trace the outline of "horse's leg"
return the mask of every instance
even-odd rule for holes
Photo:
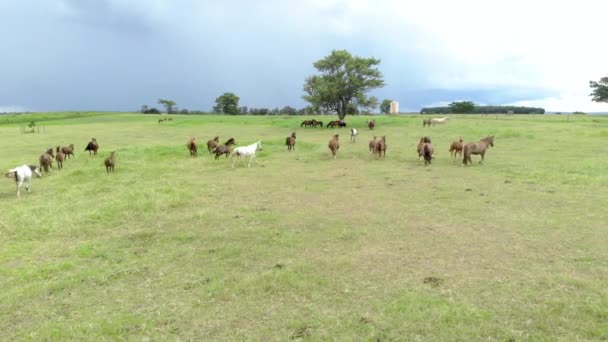
[[[481,159],[479,163],[480,164],[482,164],[484,160],[485,151],[480,154],[481,155]]]

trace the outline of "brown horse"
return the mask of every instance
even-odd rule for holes
[[[334,159],[335,159],[337,155],[337,153],[340,147],[339,140],[339,135],[337,134],[335,135],[334,135],[330,141],[329,140],[328,146],[332,154],[333,158]]]
[[[90,155],[92,151],[96,156],[99,146],[95,138],[92,138],[92,139],[87,145],[85,149],[85,151],[89,151],[89,155]]]
[[[219,159],[220,155],[224,154],[226,158],[229,157],[234,145],[236,145],[235,139],[234,138],[230,138],[230,139],[226,141],[224,145],[217,145],[214,150],[215,155],[215,159]]]
[[[426,127],[428,125],[430,127],[432,123],[432,122],[431,118],[427,118],[429,119],[423,119],[423,127]]]
[[[377,137],[375,136],[374,135],[372,140],[370,140],[369,145],[369,151],[373,153],[375,148],[376,142]]]
[[[39,157],[40,166],[40,170],[44,170],[47,174],[49,172],[49,168],[53,169],[52,162],[54,157],[53,154],[53,149],[51,148]]]
[[[374,120],[368,121],[368,127],[371,131],[372,130],[374,129],[376,124],[375,123],[375,118]]]
[[[426,166],[431,164],[432,160],[433,148],[429,138],[429,142],[424,142],[421,147],[421,151],[420,153],[424,159],[425,165]]]
[[[459,140],[460,141],[456,141],[452,142],[452,143],[449,150],[450,153],[452,158],[456,158],[459,153],[462,157],[462,152],[464,144],[463,145],[463,140],[462,135]]]
[[[489,144],[489,146],[493,147],[494,140],[494,136],[488,136],[475,143],[469,143],[463,146],[463,165],[467,165],[467,162],[472,164],[471,155],[480,155],[481,159],[478,163],[482,164],[484,160],[485,153]]]
[[[313,127],[315,127],[319,126],[323,127],[323,123],[324,122],[320,121],[314,119],[312,120],[313,122]]]
[[[296,138],[296,133],[294,132],[293,131],[292,135],[286,138],[286,144],[288,148],[288,151],[295,150]]]
[[[209,153],[213,153],[213,151],[215,148],[215,147],[219,145],[219,136],[215,136],[213,139],[209,140],[208,140],[207,144],[208,150]]]
[[[306,127],[313,126],[314,128],[315,124],[315,120],[314,119],[312,120],[305,120],[302,122],[300,127]]]
[[[345,122],[341,120],[334,120],[329,122],[326,127],[330,127],[332,128],[337,126],[338,127],[345,127],[347,126]]]
[[[73,144],[71,144],[67,147],[61,147],[61,152],[64,154],[65,158],[66,159],[74,156],[74,151],[75,149]],[[60,150],[57,150],[57,154],[59,151]]]
[[[57,146],[56,160],[57,164],[58,170],[61,170],[63,167],[63,162],[66,158],[66,156],[63,151],[64,150],[59,147],[61,146]]]
[[[381,139],[376,140],[374,148],[374,152],[375,154],[377,153],[379,158],[381,157],[385,157],[387,147],[386,143],[386,139],[385,136],[382,136]]]
[[[189,151],[191,157],[197,157],[197,144],[194,137],[193,137],[188,141],[187,145],[186,145]]]
[[[431,143],[431,139],[427,136],[421,138],[417,146],[417,151],[419,158],[419,162],[422,157],[423,157],[422,152],[422,146],[426,143]]]
[[[114,172],[115,162],[115,151],[113,151],[110,156],[105,159],[104,162],[106,169],[107,173],[111,172],[110,171]]]

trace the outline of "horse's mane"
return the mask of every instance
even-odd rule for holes
[[[227,140],[224,144],[224,145],[228,146],[226,145],[236,144],[235,141],[235,139],[233,138],[231,138]]]

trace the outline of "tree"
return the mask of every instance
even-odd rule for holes
[[[224,94],[215,99],[216,105],[213,109],[214,112],[219,113],[234,115],[240,114],[239,113],[238,103],[240,98],[232,93],[224,93]]]
[[[142,105],[140,111],[140,113],[146,113],[148,110],[149,109],[147,105]]]
[[[297,110],[295,108],[288,106],[286,106],[279,110],[279,112],[280,114],[295,115],[297,114]]]
[[[390,109],[392,100],[388,99],[384,99],[380,106],[381,113],[389,114],[390,113]]]
[[[606,77],[601,78],[599,82],[591,81],[590,82],[590,86],[592,89],[592,93],[589,95],[592,96],[592,101],[597,102],[604,102],[608,103],[608,76]]]
[[[449,104],[449,107],[452,113],[462,114],[469,113],[473,113],[475,109],[475,105],[473,102],[469,101],[463,101],[459,102],[453,102]]]
[[[340,119],[344,119],[352,105],[356,106],[369,107],[371,99],[366,94],[373,89],[383,87],[384,83],[381,72],[375,66],[380,63],[380,59],[358,57],[351,55],[347,50],[333,50],[330,55],[314,63],[314,67],[322,74],[307,77],[303,88],[306,94],[302,97],[314,107],[329,111],[335,111]]]
[[[173,106],[177,105],[176,104],[174,101],[165,99],[159,99],[158,102],[158,104],[164,105],[168,114],[169,114],[173,112]]]

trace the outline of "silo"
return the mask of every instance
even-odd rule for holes
[[[390,104],[390,114],[398,114],[399,112],[399,103],[395,101],[392,101]]]

